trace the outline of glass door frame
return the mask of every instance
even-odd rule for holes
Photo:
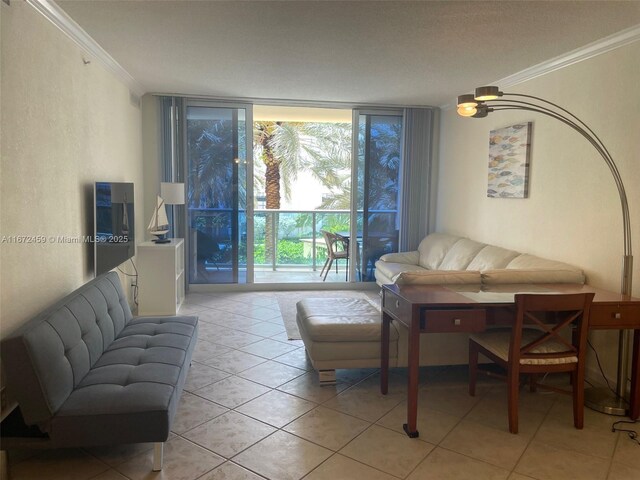
[[[364,108],[354,107],[352,119],[352,144],[351,199],[350,234],[350,238],[357,240],[349,243],[349,257],[352,259],[357,259],[361,262],[359,247],[357,222],[358,218],[358,164],[360,125],[360,115],[375,116],[397,116],[402,118],[402,130],[400,150],[401,154],[400,162],[398,204],[398,228],[400,235],[402,231],[402,216],[400,210],[403,204],[403,175],[405,158],[404,151],[404,142],[405,120],[404,109],[400,108]],[[358,260],[352,260],[349,265],[349,282],[354,283],[363,281],[357,278],[358,270]],[[364,196],[365,202],[367,197],[367,160],[365,157],[365,170],[364,174],[365,182],[365,189]],[[364,237],[365,222],[366,216],[364,213],[366,210],[366,204],[363,213],[363,235]],[[366,268],[366,265],[360,265],[361,275],[362,277],[362,268]]]
[[[189,98],[185,98],[182,104],[182,123],[181,133],[184,140],[182,147],[182,156],[184,160],[182,164],[185,186],[188,191],[189,171],[187,122],[187,111],[188,107],[212,108],[245,109],[246,167],[246,207],[245,211],[247,236],[246,257],[246,284],[254,284],[254,218],[253,169],[253,104]],[[190,266],[191,247],[192,243],[189,221],[188,205],[185,205],[184,226],[184,236],[187,247],[184,251],[188,254],[186,265]],[[237,276],[239,265],[237,251],[239,238],[236,238],[233,247],[236,251],[234,265],[236,281],[231,284],[238,285]],[[204,285],[190,283],[190,275],[185,275],[188,285]],[[234,192],[235,202],[237,206],[237,192]],[[211,283],[206,285],[223,285],[221,284]]]

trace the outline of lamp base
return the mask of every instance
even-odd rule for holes
[[[629,409],[629,405],[627,401],[614,395],[608,388],[595,388],[593,387],[585,389],[584,394],[584,402],[586,406],[593,410],[610,415],[619,416],[627,416]]]

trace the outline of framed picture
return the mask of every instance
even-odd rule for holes
[[[526,198],[528,194],[529,167],[530,157],[530,142],[532,126],[532,122],[526,122],[490,131],[489,148],[488,183],[487,196],[505,198]]]

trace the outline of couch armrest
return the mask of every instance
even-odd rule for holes
[[[419,251],[411,251],[409,252],[391,253],[385,254],[380,257],[380,260],[387,262],[398,263],[410,265],[419,265]]]

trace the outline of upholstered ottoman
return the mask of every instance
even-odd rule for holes
[[[335,368],[380,368],[381,334],[381,315],[379,309],[371,302],[365,299],[353,298],[309,298],[297,302],[297,324],[308,355],[314,367],[318,372],[321,384],[334,384],[336,379]],[[397,357],[398,332],[392,324],[390,331],[390,364],[394,364]]]

